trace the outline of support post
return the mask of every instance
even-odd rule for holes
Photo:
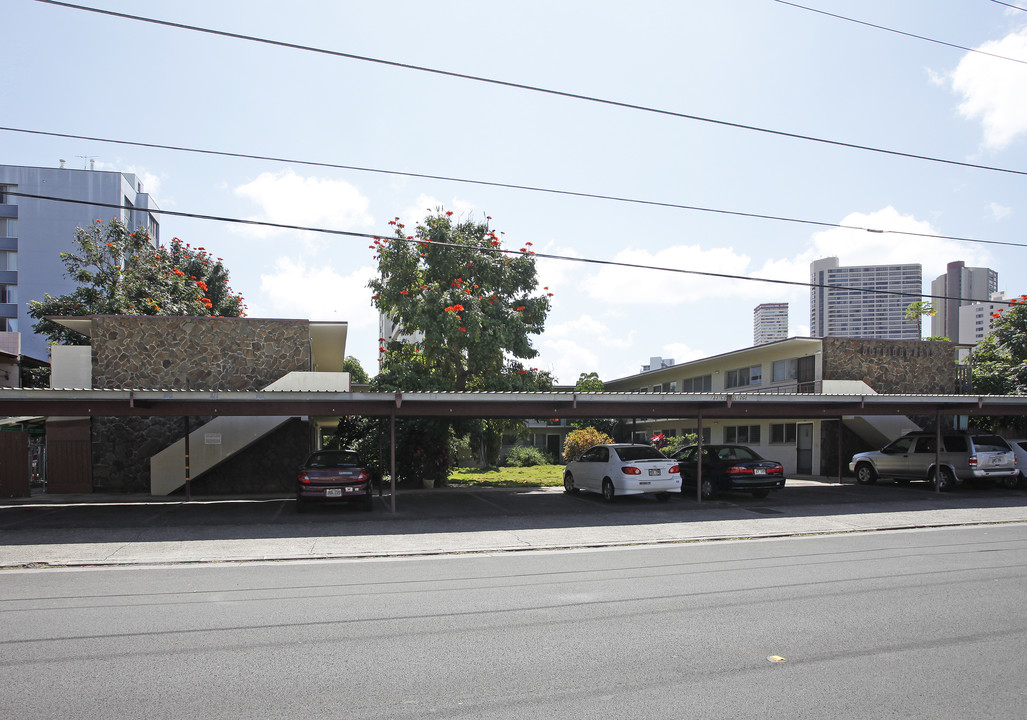
[[[395,412],[392,412],[390,417],[391,421],[390,438],[390,451],[391,455],[390,466],[390,492],[391,512],[396,513],[396,448],[395,444],[396,440],[396,417]]]
[[[703,428],[702,413],[700,408],[697,415],[697,450],[696,454],[697,468],[696,482],[697,502],[702,502],[702,470]]]
[[[188,415],[183,417],[185,433],[184,444],[184,457],[185,479],[185,501],[189,502],[191,499],[190,455],[190,424]]]
[[[941,464],[940,460],[942,439],[940,423],[941,413],[940,409],[936,409],[935,422],[936,426],[935,471],[935,489],[937,493],[941,493]]]

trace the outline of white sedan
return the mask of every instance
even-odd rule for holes
[[[670,492],[681,493],[681,481],[678,462],[665,456],[652,446],[640,444],[606,444],[594,446],[587,450],[577,459],[568,463],[564,473],[564,492],[573,493],[582,490],[601,492],[607,502],[613,502],[617,496],[650,493],[655,493],[659,501],[667,501]]]

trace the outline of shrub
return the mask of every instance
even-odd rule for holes
[[[592,427],[588,427],[580,429],[574,430],[567,435],[564,443],[563,460],[568,461],[576,458],[589,448],[595,445],[612,443],[614,439]]]
[[[552,464],[552,458],[544,451],[538,448],[525,446],[518,446],[510,449],[505,458],[505,465],[513,467],[531,467],[531,466]]]

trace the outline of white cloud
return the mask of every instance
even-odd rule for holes
[[[993,202],[988,205],[988,207],[991,218],[997,222],[1003,220],[1013,212],[1013,208]]]
[[[984,145],[990,149],[1002,149],[1027,132],[1027,66],[977,53],[967,53],[950,76],[952,90],[962,97],[958,112],[966,118],[980,121],[984,131]],[[1027,27],[1000,40],[985,43],[977,49],[983,52],[1027,61]]]
[[[704,358],[709,357],[711,353],[706,350],[692,348],[688,344],[677,342],[679,343],[669,343],[663,346],[664,359],[672,358],[676,364]]]
[[[599,371],[602,378],[599,355],[591,349],[569,338],[558,338],[554,339],[543,337],[539,344],[540,356],[536,362],[541,363],[541,369],[551,372],[558,383],[572,385],[576,382],[581,372]]]
[[[283,257],[277,260],[271,273],[261,275],[260,299],[249,304],[260,306],[256,314],[260,316],[345,321],[355,328],[377,327],[377,313],[373,310],[370,290],[366,285],[376,272],[370,267],[361,267],[344,276],[329,266],[309,266],[302,260]]]
[[[251,200],[260,207],[260,213],[248,219],[277,223],[345,230],[368,227],[375,222],[368,212],[369,200],[358,188],[344,181],[325,178],[299,176],[291,170],[285,170],[277,173],[264,172],[249,183],[236,187],[234,191],[237,196]],[[241,231],[261,237],[267,236],[282,231],[258,226],[244,226]]]
[[[813,234],[811,251],[795,258],[797,264],[805,264],[804,279],[808,279],[809,262],[818,258],[837,256],[842,266],[920,263],[923,267],[924,280],[930,280],[945,272],[947,263],[956,260],[964,260],[970,266],[987,266],[992,258],[987,250],[954,241],[920,236],[941,234],[929,222],[917,219],[911,215],[903,215],[891,206],[871,213],[851,213],[838,224],[859,228],[868,228],[885,232],[870,232],[866,230],[835,228]]]
[[[761,284],[746,281],[704,276],[699,274],[670,272],[655,272],[649,269],[610,265],[582,278],[578,287],[592,298],[619,304],[673,306],[705,300],[762,296]],[[734,275],[747,275],[751,260],[749,256],[737,253],[732,247],[705,249],[694,246],[675,246],[655,252],[631,248],[618,253],[612,261],[632,265]]]

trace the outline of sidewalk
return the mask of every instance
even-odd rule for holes
[[[922,487],[840,485],[818,479],[790,480],[787,488],[762,501],[738,495],[700,503],[688,496],[660,504],[650,497],[628,497],[610,505],[594,494],[566,495],[558,488],[530,489],[447,488],[399,493],[396,514],[390,513],[387,496],[371,514],[345,506],[321,507],[297,516],[293,500],[287,497],[170,499],[145,496],[50,496],[0,501],[0,569],[398,557],[425,555],[589,548],[767,538],[980,524],[1027,523],[1027,494],[1024,490],[964,489],[938,495]]]

